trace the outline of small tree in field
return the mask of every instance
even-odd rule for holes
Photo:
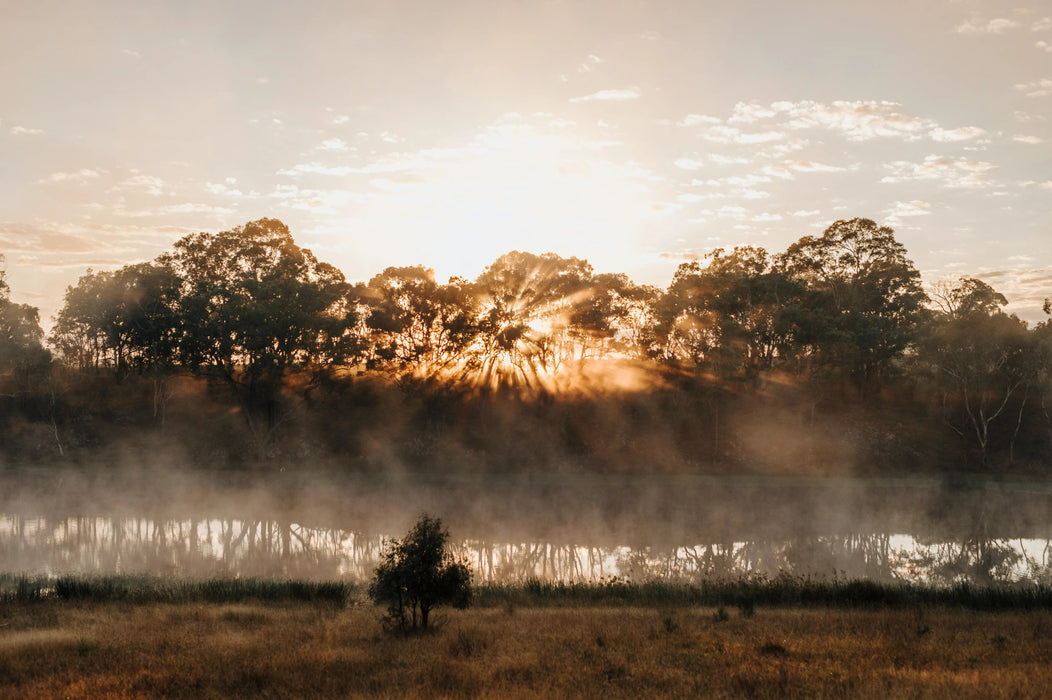
[[[449,532],[443,529],[441,521],[424,514],[404,538],[389,543],[367,593],[375,603],[387,603],[390,621],[397,624],[403,633],[409,629],[428,628],[432,607],[449,604],[459,608],[468,607],[471,598],[470,581],[471,572],[466,564],[456,561],[446,548]]]

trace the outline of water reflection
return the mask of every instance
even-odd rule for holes
[[[440,517],[457,539],[453,548],[472,565],[477,581],[513,582],[533,579],[584,582],[622,578],[635,581],[695,582],[706,579],[757,574],[920,581],[992,583],[1024,579],[1052,583],[1052,488],[1041,484],[950,484],[910,480],[548,475],[370,475],[303,472],[298,474],[55,471],[0,472],[0,574],[141,573],[182,576],[254,576],[360,580],[371,579],[387,536],[401,536],[422,511]]]
[[[454,551],[470,563],[477,581],[514,582],[535,579],[571,582],[593,582],[618,577],[634,581],[698,582],[706,579],[757,574],[787,574],[891,581],[968,582],[987,584],[1024,580],[1052,584],[1052,539],[972,537],[954,541],[933,541],[902,533],[842,534],[705,542],[665,545],[598,545],[577,541],[498,541],[471,539],[453,542]],[[364,581],[371,577],[382,551],[385,533],[306,525],[288,520],[254,519],[189,519],[82,516],[59,517],[0,513],[0,571],[35,574],[90,573],[96,574],[135,573],[205,576],[261,576]]]

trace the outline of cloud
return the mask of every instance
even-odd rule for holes
[[[884,101],[836,101],[828,103],[806,100],[802,101],[779,101],[766,105],[754,103],[737,103],[728,122],[751,124],[774,119],[780,127],[798,130],[818,128],[841,132],[851,141],[865,141],[882,137],[902,137],[908,140],[917,140],[936,130],[937,136],[963,138],[974,131],[975,127],[966,127],[961,130],[947,131],[940,129],[938,124],[932,120],[903,113],[899,103]],[[732,127],[713,127],[710,131],[715,140],[733,138],[737,130]]]
[[[150,176],[133,171],[133,175],[123,180],[110,188],[109,192],[141,191],[154,196],[158,196],[164,194],[163,187],[165,183],[161,178],[154,176]]]
[[[583,62],[578,67],[577,71],[580,73],[591,73],[595,68],[597,66],[605,61],[601,58],[593,54],[589,54]]]
[[[788,127],[796,129],[821,128],[842,132],[851,141],[865,141],[882,137],[903,137],[914,141],[938,126],[933,121],[899,112],[900,104],[886,101],[837,101],[827,104],[810,101],[773,103],[772,107],[789,118]]]
[[[822,212],[819,210],[798,210],[793,212],[793,217],[807,218],[819,216]]]
[[[300,188],[295,185],[278,185],[267,197],[278,201],[282,207],[315,213],[336,213],[348,204],[361,202],[367,199],[365,195],[344,189],[334,190],[324,190]]]
[[[839,166],[835,166],[808,161],[786,160],[778,163],[770,164],[763,167],[762,172],[767,175],[787,180],[794,179],[794,172],[812,173],[817,172],[842,172],[846,169]]]
[[[986,134],[985,130],[978,127],[970,126],[966,126],[951,130],[946,130],[940,127],[934,129],[928,134],[933,140],[939,142],[954,142],[970,140]]]
[[[313,174],[333,176],[347,176],[356,170],[348,166],[328,166],[314,162],[312,163],[298,164],[288,169],[282,169],[276,172],[279,175],[297,177],[303,174]]]
[[[975,19],[971,19],[959,25],[954,29],[957,34],[968,35],[1001,34],[1009,30],[1019,28],[1021,25],[1018,21],[1004,18],[995,18],[985,22]]]
[[[131,49],[125,48],[121,50],[122,54],[128,57],[135,59],[140,59],[142,54],[138,51]]]
[[[964,158],[953,160],[943,156],[929,155],[920,163],[901,161],[890,163],[884,166],[893,173],[881,179],[881,183],[899,183],[903,182],[933,180],[940,181],[944,187],[953,189],[990,187],[993,183],[988,176],[998,167],[988,162],[968,160]]]
[[[739,156],[728,156],[721,154],[712,153],[707,156],[707,160],[712,163],[718,165],[728,165],[745,164],[749,163],[749,159]]]
[[[776,110],[769,106],[762,105],[758,103],[746,103],[738,102],[733,109],[731,117],[727,121],[731,123],[745,123],[750,124],[759,120],[773,117],[777,114]]]
[[[107,171],[101,170],[83,168],[79,170],[70,172],[55,172],[37,182],[43,184],[70,182],[78,184],[85,184],[89,180],[96,179]]]
[[[1043,40],[1039,40],[1041,41],[1036,42],[1035,47],[1047,53],[1052,53],[1052,44]]]
[[[35,128],[29,128],[17,125],[8,130],[10,134],[15,136],[30,135],[39,135],[45,132],[43,130]]]
[[[752,145],[768,143],[785,139],[785,133],[771,130],[760,132],[743,132],[735,127],[720,125],[713,125],[704,131],[702,135],[706,140],[717,143],[735,143],[745,145]]]
[[[1015,135],[1012,139],[1013,141],[1027,144],[1036,145],[1043,143],[1045,141],[1043,138],[1031,135]]]
[[[908,202],[897,201],[893,203],[892,207],[885,211],[885,221],[892,226],[901,223],[901,219],[912,217],[930,215],[932,204],[925,201],[919,200],[913,200]]]
[[[229,177],[222,183],[216,183],[210,182],[206,183],[205,188],[209,193],[216,195],[238,197],[245,196],[243,192],[234,186],[237,182],[236,178]]]
[[[636,87],[624,89],[607,89],[598,91],[588,95],[571,98],[571,102],[575,103],[597,101],[627,101],[641,98],[641,91]]]
[[[74,235],[24,223],[0,222],[0,245],[6,253],[18,254],[25,253],[72,253],[97,252],[105,243],[82,236]]]
[[[711,125],[721,123],[721,120],[712,116],[690,113],[677,122],[676,125],[682,127],[690,127],[705,124]]]
[[[1052,78],[1044,78],[1039,80],[1027,83],[1016,84],[1015,88],[1023,92],[1028,97],[1034,98],[1052,95]]]
[[[1027,123],[1042,122],[1047,120],[1046,115],[1035,115],[1022,110],[1013,112],[1013,117],[1018,121],[1022,123]]]
[[[323,141],[315,150],[343,152],[350,150],[349,146],[343,139],[337,138],[331,138]]]
[[[236,209],[232,208],[193,202],[182,203],[162,206],[155,209],[126,209],[122,204],[118,204],[111,209],[114,215],[126,218],[146,218],[157,217],[175,214],[202,214],[214,216],[223,216],[236,213]]]
[[[674,165],[679,168],[692,171],[700,169],[705,166],[703,162],[694,158],[688,157],[681,157],[674,161]]]

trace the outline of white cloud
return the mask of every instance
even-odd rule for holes
[[[79,170],[71,172],[56,172],[38,181],[41,184],[67,182],[74,182],[78,184],[85,184],[88,180],[95,179],[99,177],[107,171],[83,168]]]
[[[969,35],[994,34],[1001,34],[1011,29],[1015,29],[1021,26],[1019,22],[1014,20],[1003,18],[995,18],[985,22],[975,19],[971,19],[957,26],[955,30],[958,34]]]
[[[691,170],[691,171],[700,169],[704,166],[704,162],[688,157],[682,157],[673,162],[675,166],[685,170]]]
[[[728,156],[714,153],[707,156],[708,161],[717,165],[725,165],[746,164],[750,161],[748,159],[740,156]]]
[[[896,183],[914,181],[934,180],[939,181],[946,187],[952,189],[989,187],[993,184],[989,176],[991,171],[995,170],[997,166],[985,161],[973,161],[962,158],[952,160],[943,156],[928,155],[921,164],[902,161],[897,161],[884,166],[893,173],[881,179],[881,183]]]
[[[216,183],[210,182],[206,183],[205,188],[209,193],[216,195],[237,197],[244,196],[244,193],[236,187],[232,187],[236,182],[236,178],[227,178],[226,182],[222,183]]]
[[[753,144],[767,143],[784,139],[786,134],[776,131],[764,131],[766,132],[744,133],[738,135],[733,139],[736,143],[748,145]]]
[[[336,176],[344,176],[356,171],[348,166],[328,166],[314,162],[316,163],[298,164],[289,169],[282,169],[277,172],[278,175],[283,175],[297,177],[302,174],[314,174]]]
[[[781,126],[799,130],[803,129],[822,128],[843,133],[851,141],[864,141],[880,137],[902,137],[908,140],[917,140],[927,133],[938,140],[962,140],[973,138],[983,132],[975,127],[965,127],[954,130],[941,129],[933,120],[902,113],[900,103],[884,101],[837,101],[826,103],[807,101],[779,101],[766,105],[754,103],[737,103],[728,122],[749,124],[774,119]],[[709,140],[726,142],[734,139],[740,132],[732,127],[718,126],[709,130]]]
[[[715,125],[705,130],[704,138],[709,141],[720,143],[730,143],[741,134],[740,130],[734,127],[730,127],[722,125]]]
[[[348,151],[350,147],[348,145],[343,139],[337,138],[331,138],[323,141],[316,149],[316,150],[341,152]]]
[[[1028,97],[1036,98],[1052,95],[1052,78],[1044,78],[1039,80],[1028,83],[1016,84],[1015,88],[1023,92]]]
[[[1044,182],[1039,185],[1040,188],[1052,191],[1052,180],[1051,180]]]
[[[1025,123],[1042,122],[1048,119],[1043,115],[1037,115],[1022,111],[1013,111],[1013,116],[1018,122]]]
[[[827,104],[810,101],[778,102],[771,106],[789,117],[788,126],[795,129],[824,128],[842,132],[851,141],[864,141],[880,137],[903,137],[909,140],[915,140],[937,126],[933,121],[899,112],[900,104],[886,101],[837,101]]]
[[[160,208],[160,212],[165,213],[200,213],[218,215],[225,215],[234,213],[236,209],[199,203],[187,203],[164,206]]]
[[[762,171],[767,175],[788,180],[794,178],[793,172],[813,173],[814,172],[841,172],[846,169],[839,166],[835,166],[809,161],[791,161],[788,160],[777,163],[765,165]]]
[[[122,200],[112,205],[111,210],[114,215],[125,218],[148,218],[174,214],[201,214],[217,216],[223,216],[235,213],[237,209],[200,203],[189,202],[162,206],[155,209],[126,209]]]
[[[10,134],[15,136],[28,135],[39,135],[44,133],[43,129],[29,128],[17,125],[10,129]]]
[[[1013,137],[1012,141],[1034,145],[1045,143],[1043,138],[1031,135],[1017,135]]]
[[[769,106],[762,105],[757,103],[744,103],[740,102],[735,105],[731,116],[727,121],[731,123],[746,123],[750,124],[759,120],[773,117],[777,114],[776,110]]]
[[[1052,30],[1052,17],[1043,17],[1038,20],[1032,25],[1031,30],[1035,32]]]
[[[752,217],[751,221],[759,223],[766,223],[770,222],[781,221],[783,217],[779,214],[767,213],[762,213]]]
[[[744,220],[747,215],[747,211],[745,208],[738,206],[725,205],[719,209],[716,215],[721,218],[729,218],[737,220]]]
[[[979,137],[987,133],[982,128],[971,126],[966,126],[951,130],[947,130],[937,127],[931,131],[929,135],[934,141],[941,142],[955,142],[969,140]]]
[[[886,222],[892,225],[897,225],[903,218],[930,215],[932,205],[928,202],[920,200],[913,200],[908,202],[896,201],[891,208],[885,211],[885,218]]]
[[[676,125],[682,127],[690,127],[702,124],[709,124],[707,125],[719,124],[721,120],[717,118],[705,115],[690,113],[677,122]]]
[[[625,101],[638,99],[642,96],[638,87],[623,89],[607,89],[598,91],[588,95],[571,98],[571,102],[577,103],[581,102],[600,101]]]
[[[125,48],[120,52],[124,55],[134,59],[138,59],[141,58],[141,53],[137,51],[132,49]]]
[[[1043,40],[1039,40],[1041,41],[1036,42],[1035,47],[1047,53],[1052,53],[1052,44]]]
[[[589,54],[585,60],[579,65],[577,69],[579,73],[591,73],[595,68],[597,66],[605,61],[601,58],[593,54]]]
[[[109,192],[118,192],[134,190],[139,190],[153,196],[158,196],[164,194],[163,187],[165,183],[160,177],[145,175],[140,173],[136,173],[131,176],[126,178],[110,188]]]
[[[793,212],[793,217],[808,218],[818,216],[821,214],[821,210],[798,210]]]

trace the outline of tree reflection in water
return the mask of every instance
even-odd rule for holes
[[[617,577],[627,580],[695,583],[706,579],[780,574],[889,581],[992,584],[1021,580],[1052,583],[1052,539],[967,537],[957,540],[923,539],[918,536],[883,532],[658,545],[598,545],[578,540],[502,542],[470,538],[453,544],[454,552],[470,562],[477,582],[519,582],[531,579],[570,582],[595,582]],[[384,534],[339,528],[311,527],[287,520],[193,519],[154,519],[142,517],[65,517],[0,514],[0,566],[6,573],[98,573],[140,573],[181,576],[256,576],[365,581],[372,576],[384,544]]]

